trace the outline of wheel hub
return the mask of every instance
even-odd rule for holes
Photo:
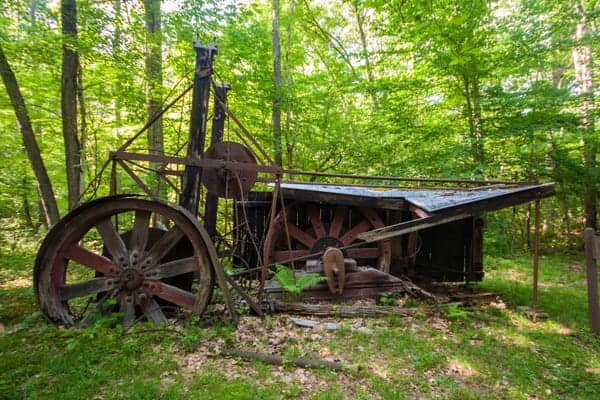
[[[143,284],[144,278],[142,274],[134,268],[129,268],[124,270],[121,276],[122,286],[125,290],[129,291],[133,291],[137,289]]]
[[[310,250],[311,254],[320,253],[324,251],[330,247],[339,248],[344,247],[344,244],[337,238],[329,236],[325,236],[316,240]]]

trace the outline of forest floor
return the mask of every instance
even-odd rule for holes
[[[339,323],[334,330],[300,327],[294,323],[295,315],[277,314],[259,318],[242,314],[237,328],[221,318],[207,326],[199,321],[176,322],[162,329],[139,323],[127,331],[100,323],[85,329],[56,327],[46,322],[35,305],[31,279],[36,242],[24,238],[20,246],[2,246],[0,258],[0,399],[89,399],[400,399],[404,398],[493,399],[597,399],[600,392],[600,339],[589,334],[583,256],[579,254],[543,256],[540,262],[539,308],[548,314],[548,319],[533,321],[519,307],[529,305],[531,297],[531,259],[530,255],[486,256],[484,281],[474,286],[475,292],[493,292],[492,300],[468,307],[453,304],[441,307],[407,298],[385,298],[386,303],[414,309],[411,315],[353,319],[300,317],[316,321]],[[219,351],[226,348],[280,355],[285,358],[282,366],[220,356]],[[295,367],[291,361],[295,356],[339,362],[346,367],[340,371],[322,367],[309,369]]]

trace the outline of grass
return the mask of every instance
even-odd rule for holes
[[[32,242],[29,247],[2,248],[0,259],[0,399],[176,399],[199,398],[230,399],[381,399],[425,398],[468,399],[596,399],[600,390],[600,340],[589,333],[587,325],[587,302],[582,254],[543,256],[540,261],[539,308],[549,314],[548,320],[533,322],[516,309],[531,302],[531,257],[525,254],[508,257],[488,256],[485,261],[486,278],[476,289],[498,293],[503,301],[467,310],[454,305],[434,312],[423,311],[410,318],[365,319],[345,320],[338,332],[295,327],[287,315],[275,315],[264,318],[242,317],[237,331],[224,322],[203,327],[193,320],[162,331],[136,326],[141,332],[125,335],[120,328],[108,328],[102,323],[86,329],[63,329],[46,323],[37,310],[31,287],[31,272],[36,244]],[[309,357],[340,361],[355,368],[339,373],[327,369],[305,370],[288,365],[276,366],[215,356],[208,350],[210,346],[228,346],[243,350],[275,353],[290,357]],[[357,327],[368,327],[372,333],[366,333]]]

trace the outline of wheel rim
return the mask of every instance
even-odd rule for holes
[[[52,321],[68,325],[89,325],[99,316],[119,311],[119,316],[124,326],[128,327],[137,319],[145,318],[157,324],[167,323],[168,309],[184,314],[201,314],[210,300],[214,281],[213,268],[209,260],[206,244],[197,228],[183,213],[161,203],[139,199],[123,198],[101,202],[90,207],[82,206],[80,211],[76,210],[50,231],[43,244],[36,260],[34,285],[38,302],[45,315]],[[151,228],[151,221],[163,221],[165,229]]]
[[[287,264],[291,259],[301,259],[315,253],[320,253],[328,247],[335,247],[342,248],[345,257],[354,258],[362,265],[369,265],[385,272],[389,271],[391,255],[391,248],[390,241],[383,241],[361,245],[361,241],[356,238],[359,234],[385,225],[375,210],[369,208],[322,205],[314,203],[300,203],[294,202],[285,207],[285,213],[279,212],[275,218],[274,223],[267,234],[265,242],[265,260],[268,265],[279,263]],[[286,228],[290,235],[291,249],[288,244]]]

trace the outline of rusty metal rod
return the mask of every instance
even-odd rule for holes
[[[156,196],[151,190],[135,173],[127,164],[122,160],[117,160],[117,161],[121,166],[142,189],[148,196],[152,198],[156,198]]]
[[[356,175],[328,173],[310,172],[298,170],[289,170],[274,166],[218,160],[196,157],[186,157],[163,155],[156,155],[119,151],[111,152],[111,158],[144,161],[170,163],[174,164],[187,165],[210,168],[224,168],[232,170],[254,171],[282,175],[291,173],[296,175],[345,178],[366,179],[427,183],[449,183],[479,185],[498,184],[503,184],[515,186],[521,186],[535,183],[534,182],[516,181],[468,180],[436,178],[417,178],[385,176]],[[319,183],[319,185],[353,185],[355,184],[327,183]],[[297,181],[287,181],[284,183],[294,183],[307,184],[307,182]],[[374,187],[380,187],[383,185],[371,185]]]
[[[538,197],[535,201],[534,222],[534,232],[533,265],[533,279],[532,302],[532,307],[535,316],[535,311],[537,306],[538,296],[539,265],[539,256],[540,234],[540,200]]]
[[[118,151],[123,151],[127,149],[131,144],[155,122],[175,104],[190,91],[194,87],[191,85],[186,89],[178,96],[163,109],[146,123],[136,134],[129,139],[122,145],[118,149]]]
[[[233,112],[229,109],[227,105],[222,102],[218,99],[216,99],[219,103],[220,106],[225,112],[238,126],[246,136],[248,140],[249,140],[255,145],[258,150],[263,156],[271,165],[275,165],[273,160],[256,139],[241,122]],[[213,80],[211,80],[212,87],[216,87],[217,83]]]

